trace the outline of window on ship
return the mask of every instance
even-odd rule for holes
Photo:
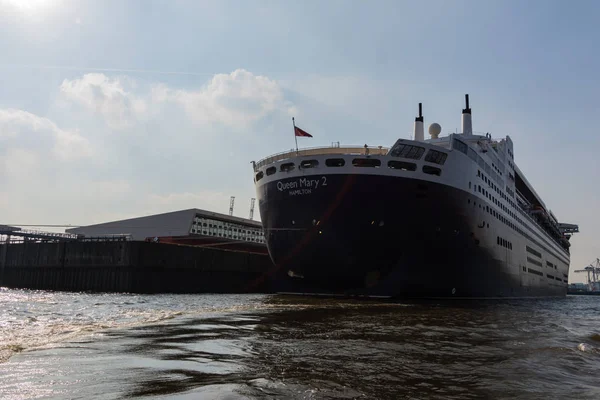
[[[329,167],[343,167],[345,164],[345,160],[341,158],[334,158],[332,159],[327,159],[325,162],[326,166]]]
[[[392,169],[396,169],[410,171],[415,171],[416,169],[416,164],[408,162],[392,160],[388,162],[388,167]]]
[[[427,174],[440,176],[441,174],[441,169],[427,165],[424,165],[422,168],[423,172]]]
[[[389,153],[394,157],[398,157],[402,158],[415,159],[417,160],[421,158],[425,150],[425,148],[417,146],[412,145],[400,144],[396,144]]]
[[[453,144],[453,148],[458,150],[466,155],[468,154],[468,145],[463,142],[455,138]]]
[[[303,160],[300,164],[300,168],[303,169],[313,168],[317,167],[319,163],[318,162],[317,160]]]
[[[430,149],[425,158],[425,161],[442,165],[446,162],[447,154],[443,152],[431,149]]]
[[[475,150],[469,147],[468,150],[468,156],[475,162],[477,162],[477,154]]]
[[[280,170],[283,172],[287,172],[291,171],[295,168],[294,163],[285,163],[280,166]]]
[[[381,163],[382,162],[378,159],[370,158],[357,158],[352,160],[354,161],[352,162],[353,166],[358,167],[380,167]]]

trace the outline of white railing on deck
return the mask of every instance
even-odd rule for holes
[[[16,231],[10,233],[14,236],[25,235],[47,238],[52,238],[73,239],[77,239],[77,235],[75,234],[55,232],[49,232],[34,230],[24,229]]]
[[[301,156],[320,155],[325,155],[329,154],[333,155],[340,154],[344,154],[367,155],[366,151],[368,148],[368,155],[386,155],[390,148],[379,146],[373,147],[369,146],[366,148],[363,146],[335,146],[333,147],[319,147],[299,149],[298,151],[293,149],[288,151],[274,154],[255,163],[254,168],[255,171],[265,165],[278,161],[293,157]]]
[[[515,188],[515,192],[517,196],[517,202],[519,206],[518,210],[521,214],[521,215],[525,217],[542,231],[548,233],[548,232],[544,226],[538,222],[536,218],[534,218],[532,212],[531,214],[532,207],[531,203]],[[557,244],[562,247],[564,247],[560,244],[560,240],[551,235],[549,235],[552,240]],[[561,234],[560,229],[558,229],[558,224],[555,228],[560,236]]]
[[[532,208],[531,207],[531,203],[520,193],[520,191],[515,188],[515,192],[517,199],[522,205],[528,209]]]

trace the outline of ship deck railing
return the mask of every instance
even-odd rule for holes
[[[551,239],[562,248],[568,252],[568,248],[565,248],[559,239],[550,234],[547,229],[540,224],[533,216],[531,212],[532,206],[518,190],[516,190],[517,198],[517,203],[520,207],[517,208],[521,215],[531,222],[541,230],[544,232],[548,233]],[[562,236],[559,229],[559,235]]]
[[[57,235],[45,235],[41,236],[37,235],[32,236],[28,235],[22,235],[18,236],[12,235],[0,235],[0,244],[13,244],[36,243],[74,242],[104,242],[127,241],[131,241],[134,239],[129,236],[120,236],[116,235],[110,236],[84,237],[78,237],[74,235],[70,237]]]
[[[8,240],[5,238],[24,238],[30,240],[76,240],[78,235],[66,233],[53,232],[49,232],[17,228],[11,227],[8,229],[0,229],[0,235],[4,240]]]
[[[388,153],[389,148],[381,146],[366,146],[323,146],[321,147],[304,148],[299,150],[291,149],[291,150],[274,154],[262,159],[254,164],[254,169],[256,172],[259,168],[277,161],[299,156],[324,155],[384,155]]]

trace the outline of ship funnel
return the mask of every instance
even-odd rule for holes
[[[424,140],[424,127],[423,122],[422,107],[422,103],[419,103],[419,116],[415,118],[413,136],[415,141],[419,141],[423,142]]]
[[[466,104],[466,108],[462,110],[462,133],[465,135],[471,135],[473,134],[472,127],[472,121],[471,110],[469,106],[469,96],[467,93],[465,96]]]

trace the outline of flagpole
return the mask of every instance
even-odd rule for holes
[[[296,133],[295,126],[295,120],[293,116],[292,118],[294,129],[294,135],[296,147],[296,152],[298,156],[298,146]]]

